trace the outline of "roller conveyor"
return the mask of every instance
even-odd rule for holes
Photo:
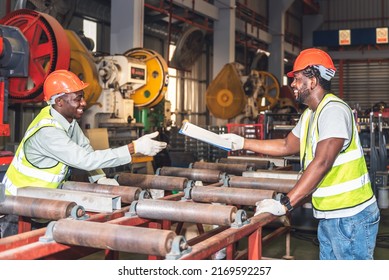
[[[241,205],[254,206],[256,202],[261,200],[275,197],[276,192],[271,190],[249,189],[226,187],[200,186],[195,186],[189,189],[190,194],[188,194],[193,201],[197,202],[218,203],[222,203],[236,205]]]
[[[25,217],[45,219],[50,220],[57,220],[73,216],[76,218],[82,217],[85,213],[85,210],[74,202],[56,200],[50,199],[19,196],[6,196],[4,201],[0,203],[0,214],[10,214],[17,215]]]
[[[233,206],[219,205],[207,204],[191,202],[181,202],[157,200],[141,200],[143,201],[134,202],[131,206],[132,210],[131,211],[133,215],[137,215],[142,218],[174,221],[181,222],[187,222],[204,224],[229,226],[235,222],[237,210],[237,207]]]
[[[95,184],[83,182],[70,181],[66,181],[66,182],[62,184],[61,189],[68,190],[81,191],[106,194],[112,195],[116,195],[121,197],[121,202],[126,203],[130,203],[135,200],[139,199],[142,189],[138,187],[120,186],[105,185]]]
[[[251,168],[248,164],[231,164],[223,163],[203,162],[199,161],[191,164],[191,168],[205,169],[210,170],[218,170],[226,173],[232,175],[236,175],[241,176],[243,172],[252,170],[252,166]]]
[[[176,235],[173,231],[139,227],[128,226],[124,226],[113,224],[101,223],[63,219],[56,222],[52,222],[49,226],[45,236],[42,238],[42,241],[50,241],[52,239],[59,243],[103,249],[107,249],[126,252],[161,256],[165,256],[172,250],[172,243]]]
[[[170,260],[169,256],[173,255],[175,259],[205,259],[224,247],[227,247],[227,259],[260,259],[262,258],[261,250],[262,246],[261,227],[266,224],[276,219],[276,217],[266,213],[251,218],[244,226],[238,228],[234,227],[223,226],[219,227],[214,230],[204,233],[184,243],[180,242],[181,246],[174,245],[174,242],[179,235],[174,238],[172,247],[186,249],[189,245],[191,249],[176,255],[170,253],[165,257]],[[88,255],[102,249],[95,249],[89,246],[87,241],[76,241],[74,245],[65,240],[65,243],[59,243],[60,238],[57,236],[57,242],[48,242],[38,241],[37,238],[41,237],[45,238],[49,234],[43,235],[45,228],[33,231],[24,233],[17,236],[8,237],[4,239],[0,239],[0,259],[73,259]],[[122,210],[112,215],[108,222],[101,223],[108,220],[107,214],[98,214],[90,217],[94,224],[102,223],[101,226],[106,226],[107,224],[122,225],[126,227],[133,226],[138,226],[143,227],[150,223],[148,227],[157,228],[161,227],[166,230],[170,230],[170,223],[158,222],[159,226],[152,220],[147,220],[138,216],[122,217],[119,213],[126,213]],[[99,240],[105,243],[100,245],[96,244],[97,248],[108,248],[105,252],[105,258],[112,259],[116,259],[118,255],[117,251],[124,251],[123,248],[112,247],[105,247],[113,240]],[[248,249],[244,255],[245,250],[237,252],[240,257],[234,254],[236,242],[245,237],[248,237]],[[273,234],[269,235],[269,239],[265,236],[267,241],[280,235],[280,231],[276,230]],[[67,234],[62,231],[66,240],[72,233]],[[159,259],[150,254],[148,259]],[[114,231],[114,235],[122,235],[122,233]],[[128,248],[124,250],[136,251],[134,248]],[[287,253],[289,247],[288,238],[287,240]],[[282,232],[287,232],[288,228],[284,228]],[[146,253],[142,247],[141,253]],[[182,202],[180,203],[187,204],[192,202]],[[68,226],[64,224],[65,231]],[[79,247],[78,243],[85,247]],[[163,253],[168,251],[162,249]],[[96,232],[101,231],[96,228]]]
[[[225,178],[225,173],[221,171],[212,169],[211,170],[194,168],[167,167],[162,167],[156,170],[157,175],[167,176],[184,177],[194,181],[200,181],[204,183],[217,183]]]
[[[237,176],[232,176],[227,178],[225,184],[230,187],[237,188],[260,189],[273,190],[277,192],[287,193],[294,187],[297,182],[297,179],[293,180],[294,179],[286,179],[264,178],[247,177]]]
[[[127,186],[132,186],[139,187],[143,189],[157,189],[174,191],[175,190],[183,190],[189,184],[189,180],[187,178],[166,176],[161,176],[142,174],[125,173],[121,173],[117,175],[116,174],[115,178],[120,185]]]

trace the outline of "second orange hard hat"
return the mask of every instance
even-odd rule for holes
[[[67,70],[56,70],[49,74],[46,79],[43,86],[44,100],[47,101],[53,96],[60,93],[69,93],[76,92],[82,90],[90,84],[84,82],[76,75],[72,72]]]
[[[320,65],[328,69],[329,69],[333,70],[335,75],[335,73],[336,69],[332,60],[330,56],[325,52],[319,49],[315,48],[310,48],[302,51],[300,53],[296,59],[294,63],[294,65],[293,70],[287,73],[288,78],[289,77],[293,77],[294,72],[301,71],[310,66]]]

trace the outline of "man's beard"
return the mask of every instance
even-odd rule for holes
[[[305,102],[307,99],[309,95],[309,91],[306,87],[303,89],[298,91],[298,95],[296,99],[296,100],[298,103],[308,105]]]

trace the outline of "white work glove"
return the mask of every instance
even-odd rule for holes
[[[255,216],[262,213],[270,213],[277,216],[282,216],[286,214],[286,210],[285,206],[280,203],[280,201],[273,199],[265,199],[261,201],[258,201],[256,204],[256,211],[254,215]]]
[[[119,186],[119,182],[118,184],[117,180],[109,178],[104,177],[100,178],[97,182],[99,184],[108,185],[112,185]]]
[[[245,138],[240,136],[236,134],[230,133],[226,133],[228,134],[220,134],[220,136],[224,139],[228,140],[232,142],[232,151],[240,150],[243,149],[244,145]]]
[[[154,156],[167,146],[167,143],[158,141],[151,139],[157,137],[159,133],[158,131],[145,135],[134,141],[133,141],[135,153],[139,153],[148,156]]]

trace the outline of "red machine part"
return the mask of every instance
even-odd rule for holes
[[[9,124],[4,124],[4,113],[2,109],[0,112],[0,136],[9,136],[10,134],[10,129]],[[5,81],[1,76],[0,78],[0,108],[4,108],[5,82]],[[2,48],[2,39],[0,36],[0,57],[2,53],[1,46]]]
[[[70,46],[65,31],[56,19],[49,15],[31,10],[25,9],[21,9],[10,13],[0,20],[0,24],[4,25],[13,26],[19,28],[29,43],[30,52],[29,56],[28,77],[13,77],[9,79],[9,101],[15,103],[40,102],[43,100],[43,83],[48,74],[58,69],[68,69],[70,62]]]
[[[1,36],[0,38],[0,57],[2,55],[4,46],[3,44],[4,44],[3,38]]]
[[[9,124],[4,124],[3,121],[4,120],[3,113],[5,112],[1,111],[0,112],[0,135],[3,136],[9,136],[10,134]],[[4,108],[4,100],[5,86],[5,82],[3,78],[0,78],[0,108]],[[0,58],[3,54],[4,46],[4,42],[2,37],[0,35]]]

